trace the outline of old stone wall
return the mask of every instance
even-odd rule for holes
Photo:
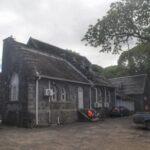
[[[59,121],[63,123],[72,122],[76,121],[78,118],[77,119],[78,99],[78,87],[82,87],[83,89],[83,97],[84,109],[86,109],[90,108],[90,86],[88,86],[76,84],[65,82],[56,81],[47,79],[40,79],[39,82],[39,92],[38,111],[39,121],[39,125],[47,125],[52,123],[56,123]],[[30,82],[28,86],[28,111],[33,114],[37,113],[36,112],[36,106],[35,108],[36,98],[35,100],[36,95],[35,90],[36,90],[35,81],[34,82]],[[57,96],[56,101],[52,101],[52,99],[47,96],[44,96],[44,89],[49,89],[49,82],[51,88],[56,87],[57,91]],[[107,88],[107,93],[110,92],[111,100],[107,109],[111,109],[114,105],[115,101],[115,96],[114,89]],[[96,96],[95,89],[91,87],[91,103],[93,109],[94,105]],[[102,108],[105,108],[104,104],[105,98],[105,92],[103,87],[98,87],[98,93],[101,89],[102,99]],[[65,101],[61,101],[60,92],[61,88],[65,88],[66,92],[66,99]],[[98,95],[100,94],[99,92]]]
[[[3,123],[18,125],[22,124],[22,114],[28,113],[27,112],[27,90],[28,80],[27,73],[28,71],[26,66],[22,60],[23,55],[20,50],[15,44],[13,40],[14,39],[7,39],[4,41],[3,52],[2,69],[3,83],[2,81],[3,91],[3,97],[2,101],[3,101],[2,115]],[[11,80],[13,73],[15,73],[18,75],[19,79],[19,96],[18,101],[11,101],[10,99],[10,95],[11,85],[10,87]]]
[[[81,85],[64,82],[57,81],[45,79],[40,79],[39,82],[39,92],[38,111],[39,121],[39,125],[47,125],[53,123],[55,124],[56,123],[60,121],[60,122],[64,123],[73,122],[77,120],[77,116],[78,100],[78,88],[79,86],[83,88],[83,92],[84,108],[89,108],[90,101],[89,92],[89,88],[90,87]],[[35,105],[36,101],[35,96],[36,95],[35,91],[36,87],[35,86],[35,82],[33,83],[29,83],[28,88],[28,111],[35,114]],[[49,83],[50,81],[50,86],[51,88],[56,87],[57,95],[56,101],[52,101],[52,99],[47,96],[44,96],[44,89],[49,89]],[[65,101],[61,101],[60,93],[61,88],[65,88],[66,92],[66,99]]]

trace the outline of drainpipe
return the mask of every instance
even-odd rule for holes
[[[36,80],[36,125],[40,124],[39,123],[39,118],[38,111],[38,107],[39,103],[38,105],[39,101],[39,82],[40,78],[39,76]]]
[[[96,102],[98,102],[98,99],[97,88],[95,88],[96,96],[95,94],[96,98]]]
[[[90,110],[92,107],[92,103],[91,90],[91,86],[89,90],[90,98]]]
[[[49,120],[48,120],[50,125],[51,121],[51,96],[49,96],[49,112],[48,110],[49,114]],[[51,82],[49,80],[49,89],[51,89]]]
[[[104,88],[105,94],[105,98],[104,107],[107,107],[107,98],[106,87]]]

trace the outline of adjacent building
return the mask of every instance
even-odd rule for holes
[[[129,110],[137,112],[138,111],[149,111],[150,109],[150,81],[148,75],[144,74],[142,74],[140,75],[128,76],[116,78],[110,79],[111,83],[116,87],[116,106],[124,106],[128,108]]]

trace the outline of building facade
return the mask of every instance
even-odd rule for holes
[[[77,121],[78,119],[77,111],[81,109],[96,108],[105,108],[110,109],[114,104],[115,98],[114,89],[109,81],[101,77],[99,77],[92,71],[90,66],[91,64],[86,58],[79,55],[73,52],[65,50],[59,48],[37,40],[32,38],[30,38],[27,44],[20,43],[15,41],[12,37],[10,37],[4,40],[3,52],[2,69],[2,74],[3,80],[2,85],[4,90],[2,102],[3,110],[2,112],[3,122],[9,124],[15,125],[19,125],[23,126],[29,122],[35,122],[36,125],[46,125],[58,123],[64,123]]]

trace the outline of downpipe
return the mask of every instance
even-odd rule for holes
[[[40,125],[39,124],[39,107],[38,109],[39,105],[39,85],[40,75],[36,80],[36,118],[35,116],[36,120],[36,126]]]

